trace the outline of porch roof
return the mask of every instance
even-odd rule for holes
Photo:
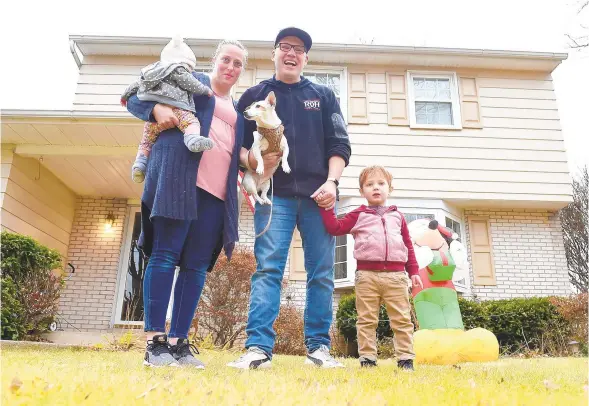
[[[24,157],[36,159],[56,176],[75,193],[82,196],[93,196],[116,197],[133,199],[141,197],[143,186],[131,181],[130,171],[142,133],[142,123],[128,116],[112,117],[104,117],[83,113],[67,111],[32,110],[3,110],[1,127],[2,135],[2,144],[11,144],[15,153]]]

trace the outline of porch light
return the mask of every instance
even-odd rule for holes
[[[111,212],[109,212],[106,218],[105,225],[105,231],[109,232],[112,228],[115,220],[115,217],[113,213]]]

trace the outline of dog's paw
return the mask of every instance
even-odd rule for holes
[[[256,173],[259,175],[263,175],[264,173],[264,169],[263,165],[258,165],[258,167],[256,169]]]
[[[291,172],[291,169],[288,164],[284,165],[283,163],[282,167],[283,171],[288,174],[289,173]]]

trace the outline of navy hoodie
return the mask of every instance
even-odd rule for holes
[[[274,175],[274,194],[283,197],[310,197],[327,179],[329,157],[338,156],[343,158],[347,167],[351,153],[351,148],[345,124],[339,104],[333,91],[326,86],[316,84],[303,77],[297,84],[287,84],[274,77],[248,89],[240,98],[237,109],[241,113],[254,102],[265,99],[270,91],[274,91],[276,98],[276,111],[284,126],[284,133],[289,145],[289,153],[288,162],[292,170],[290,174],[285,174],[280,166]],[[244,147],[250,149],[253,142],[253,133],[257,127],[255,121],[244,120]]]

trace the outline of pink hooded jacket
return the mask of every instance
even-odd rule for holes
[[[382,216],[368,206],[362,205],[357,209],[347,214],[341,219],[337,218],[334,211],[320,210],[325,227],[329,234],[336,236],[352,234],[355,240],[354,251],[354,256],[357,261],[357,268],[361,270],[384,271],[407,271],[410,276],[418,275],[418,265],[404,216],[398,211],[396,206],[390,206]]]

